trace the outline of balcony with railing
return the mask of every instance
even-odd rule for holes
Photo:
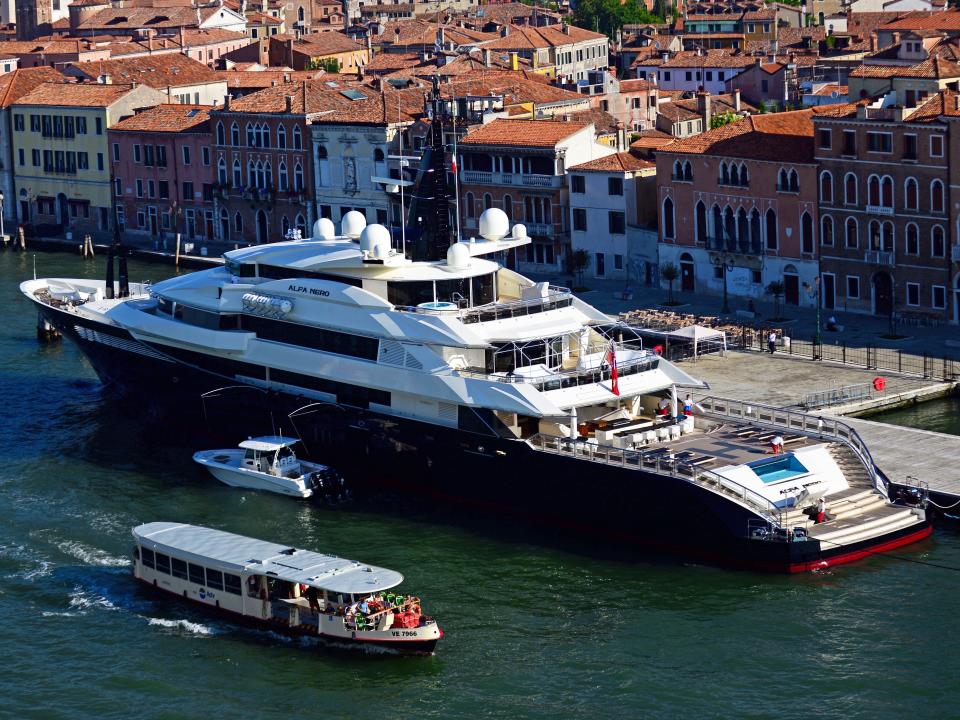
[[[463,170],[461,174],[461,183],[468,184],[504,185],[533,187],[556,188],[561,187],[564,181],[564,176],[556,175],[528,174],[520,173]]]
[[[891,251],[871,250],[866,250],[864,256],[864,262],[872,264],[886,265],[891,267],[895,265],[895,253]]]
[[[431,315],[455,316],[462,322],[467,324],[517,318],[567,307],[573,303],[573,295],[571,289],[560,286],[548,285],[546,294],[542,296],[497,302],[470,308],[460,308],[454,303],[433,303],[417,306],[398,307],[399,310]]]
[[[894,214],[893,206],[875,205],[868,204],[866,207],[867,214],[890,216]]]
[[[738,238],[730,236],[707,236],[706,241],[706,245],[708,250],[746,255],[762,255],[764,250],[762,239],[758,237],[751,238],[743,237]]]

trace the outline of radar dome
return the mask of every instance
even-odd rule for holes
[[[343,235],[352,239],[358,239],[366,226],[366,219],[363,214],[355,210],[351,210],[342,218],[341,225],[341,231]]]
[[[519,240],[527,238],[527,230],[524,224],[518,223],[512,227],[512,239]]]
[[[328,218],[320,218],[314,223],[313,230],[313,238],[319,240],[329,240],[335,238],[336,232],[333,222]]]
[[[470,263],[470,252],[466,245],[458,242],[450,246],[447,252],[447,263],[448,269],[455,270],[466,269]]]
[[[389,230],[384,226],[380,224],[372,224],[365,227],[360,235],[360,247],[361,251],[365,251],[378,258],[383,258],[387,256],[391,247],[391,238]]]
[[[507,235],[509,230],[509,220],[505,212],[498,208],[489,208],[482,213],[479,220],[479,232],[482,237],[489,241],[498,241]]]

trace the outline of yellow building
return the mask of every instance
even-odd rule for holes
[[[47,82],[40,85],[11,106],[13,126],[12,139],[16,204],[19,222],[31,224],[39,234],[54,235],[70,231],[76,235],[90,233],[100,239],[108,237],[112,226],[110,163],[106,129],[140,109],[163,103],[166,97],[163,93],[143,85]]]

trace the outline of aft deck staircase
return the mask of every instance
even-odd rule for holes
[[[842,545],[849,545],[897,531],[915,524],[920,525],[925,521],[923,512],[911,507],[893,505],[873,486],[868,472],[859,458],[848,446],[833,442],[829,447],[829,451],[847,479],[850,488],[825,496],[828,521],[816,525],[812,516],[818,497],[809,497],[801,508],[792,509],[783,515],[783,523],[787,528],[804,527],[811,538],[821,541],[825,549]]]

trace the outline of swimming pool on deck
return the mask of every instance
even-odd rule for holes
[[[792,453],[770,460],[766,460],[749,463],[751,470],[766,484],[773,483],[810,473],[810,472]]]

